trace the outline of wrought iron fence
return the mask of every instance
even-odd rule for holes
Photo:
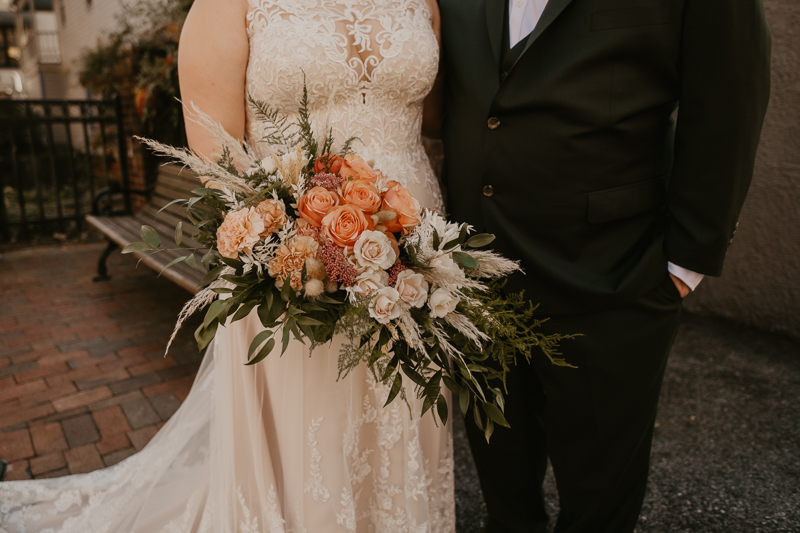
[[[126,153],[120,102],[119,98],[110,100],[0,100],[0,203],[0,240],[30,239],[33,235],[51,235],[55,232],[64,233],[81,230],[85,224],[84,215],[91,212],[94,193],[102,187],[128,188]],[[130,198],[125,194],[123,210],[130,212]]]

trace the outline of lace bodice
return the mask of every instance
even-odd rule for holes
[[[409,186],[424,206],[441,208],[441,194],[421,143],[422,104],[436,77],[438,62],[438,45],[431,24],[431,15],[425,0],[249,0],[248,30],[250,41],[250,58],[247,70],[247,90],[255,98],[267,102],[289,116],[295,117],[305,76],[313,120],[319,128],[330,127],[339,144],[352,135],[361,139],[353,146],[358,155],[373,163],[392,178]],[[258,140],[263,137],[263,124],[248,110],[248,139],[258,152]]]

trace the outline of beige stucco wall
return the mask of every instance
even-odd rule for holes
[[[741,215],[739,229],[729,251],[722,278],[706,279],[685,302],[687,311],[724,317],[761,329],[783,333],[800,340],[800,0],[764,0],[773,38],[772,94],[760,145],[752,187]]]
[[[62,71],[67,77],[67,97],[79,99],[86,97],[86,90],[79,85],[77,74],[80,68],[79,59],[84,49],[96,47],[99,38],[118,28],[117,17],[121,9],[121,0],[93,0],[91,7],[87,7],[87,0],[57,0],[54,5],[58,18],[62,55]]]

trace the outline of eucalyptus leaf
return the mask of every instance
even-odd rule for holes
[[[187,257],[186,261],[187,265],[188,265],[194,269],[197,270],[196,258],[195,257],[194,253],[192,253]]]
[[[452,253],[452,255],[454,260],[460,264],[468,268],[476,268],[479,266],[478,262],[475,258],[468,254],[463,252],[456,251]]]
[[[293,328],[294,324],[293,325],[294,320],[290,318],[284,322],[283,327],[282,348],[281,355],[283,355],[288,347],[290,339],[291,332]]]
[[[123,249],[121,253],[126,254],[137,252],[142,252],[149,251],[153,249],[150,245],[144,242],[137,242],[126,245]]]
[[[244,318],[249,315],[252,310],[257,304],[259,302],[252,300],[241,306],[233,316],[232,322],[235,322]]]
[[[491,243],[495,240],[495,236],[491,234],[476,234],[468,239],[465,244],[467,246],[473,248],[480,248],[485,246]]]
[[[256,335],[252,341],[249,348],[248,353],[248,357],[249,359],[257,349],[266,339],[271,338],[274,333],[274,330],[265,330]]]
[[[218,321],[213,321],[207,326],[202,325],[196,330],[195,337],[197,341],[199,350],[203,350],[213,339],[216,333],[219,323]]]
[[[390,393],[384,406],[385,407],[387,406],[393,401],[400,391],[402,387],[402,378],[398,372],[395,377]]]
[[[174,240],[176,244],[178,247],[182,247],[183,237],[183,233],[182,229],[183,223],[182,221],[179,221],[175,228],[174,236]]]
[[[224,307],[228,304],[228,300],[220,300],[218,299],[213,302],[206,313],[204,320],[203,327],[207,327],[213,320],[217,318]]]
[[[187,259],[190,256],[181,256],[179,257],[174,259],[165,265],[161,270],[158,275],[159,278],[163,272],[172,266]]]
[[[444,397],[440,395],[437,401],[437,412],[442,422],[442,424],[446,424],[449,416],[448,407],[447,402]]]
[[[489,443],[494,430],[494,424],[492,420],[487,420],[487,424],[484,432],[487,443]]]
[[[274,338],[272,338],[264,345],[255,357],[246,363],[246,366],[253,365],[261,361],[267,357],[271,352],[274,348],[276,342]]]
[[[158,248],[161,243],[161,239],[157,231],[152,227],[148,225],[143,225],[141,228],[140,233],[143,241],[149,245],[154,248]]]
[[[469,388],[465,384],[461,389],[459,395],[460,408],[463,416],[466,416],[468,408],[469,408],[470,400]]]
[[[301,325],[312,326],[322,326],[326,325],[325,323],[307,316],[300,316],[296,318],[296,323]]]
[[[510,427],[503,414],[498,407],[493,404],[486,402],[484,402],[483,406],[484,410],[491,419],[496,423],[505,427]]]
[[[224,264],[216,267],[210,271],[208,273],[201,281],[199,284],[200,287],[204,287],[216,279],[226,266]]]
[[[186,199],[174,199],[161,208],[159,210],[156,215],[156,217],[162,212],[173,205],[177,203],[186,201]]]
[[[484,426],[480,415],[480,412],[477,401],[473,405],[473,412],[474,420],[476,425],[480,430],[484,430]]]

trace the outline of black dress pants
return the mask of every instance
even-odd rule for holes
[[[633,531],[641,509],[648,476],[650,451],[658,400],[668,356],[678,328],[682,304],[680,294],[668,274],[662,283],[645,295],[621,307],[593,314],[554,317],[542,327],[545,333],[583,333],[582,337],[564,341],[560,347],[564,358],[578,369],[553,366],[544,355],[535,351],[530,365],[521,362],[509,375],[505,414],[511,429],[496,426],[490,445],[468,415],[467,430],[489,515],[487,533],[526,533],[546,531],[548,519],[543,500],[542,485],[549,455],[555,474],[561,508],[555,529],[556,533],[624,533]]]

